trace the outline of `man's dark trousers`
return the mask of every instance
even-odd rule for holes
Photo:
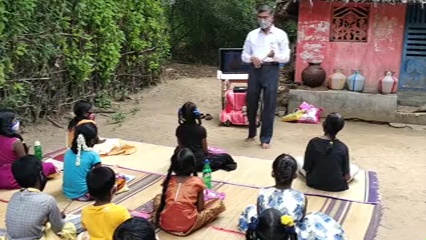
[[[262,90],[263,92],[263,109],[261,123],[261,128],[260,139],[261,143],[270,143],[273,133],[273,126],[275,113],[276,109],[278,84],[280,69],[277,63],[265,63],[259,68],[255,68],[252,66],[249,73],[247,97],[247,112],[249,123],[249,138],[254,138],[257,134],[256,123],[257,113],[259,106],[259,101]]]

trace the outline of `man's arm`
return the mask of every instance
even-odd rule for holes
[[[281,63],[285,63],[289,62],[290,58],[290,53],[289,42],[287,34],[284,32],[281,33],[283,34],[280,34],[278,45],[278,52],[276,52],[273,58],[274,61]]]
[[[243,50],[241,57],[242,61],[247,63],[251,63],[252,62],[251,58],[253,53],[251,46],[251,44],[249,38],[249,34],[248,34],[244,43]]]

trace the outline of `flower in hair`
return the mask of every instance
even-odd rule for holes
[[[283,215],[281,218],[281,224],[282,224],[287,227],[293,227],[294,225],[294,221],[292,217],[288,215]]]
[[[76,166],[80,166],[81,158],[81,152],[84,151],[91,151],[91,147],[90,149],[86,144],[86,142],[84,136],[81,134],[80,133],[77,137],[77,151],[76,162]]]
[[[248,229],[253,230],[253,231],[257,230],[258,224],[258,219],[255,217],[251,217],[250,222],[248,225]]]

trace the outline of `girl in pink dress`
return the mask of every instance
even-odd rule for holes
[[[2,109],[0,112],[0,189],[16,189],[20,188],[13,176],[11,170],[11,166],[14,161],[28,154],[28,149],[23,140],[22,136],[18,132],[20,128],[20,122],[16,118],[15,114],[12,110]],[[45,174],[47,176],[58,173],[58,171],[52,163],[43,163],[43,171]]]

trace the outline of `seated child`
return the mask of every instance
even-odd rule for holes
[[[219,199],[204,200],[204,191],[206,187],[202,179],[197,176],[197,172],[195,168],[195,157],[191,150],[184,148],[172,157],[171,164],[164,182],[162,194],[156,197],[154,201],[154,214],[153,218],[155,223],[160,226],[163,230],[175,235],[181,236],[185,236],[201,228],[215,219],[221,213],[225,211],[225,207],[223,201]]]
[[[95,116],[91,111],[93,107],[91,103],[86,101],[78,101],[74,106],[73,110],[75,117],[69,122],[68,127],[68,142],[67,144],[69,148],[73,145],[72,144],[75,134],[75,128],[81,124],[90,123],[96,124],[95,120]],[[99,138],[97,143],[102,143],[106,140],[99,140]]]
[[[121,225],[117,227],[115,231],[114,230],[113,240],[157,240],[154,228],[149,221],[143,218],[134,217],[124,221]]]
[[[336,192],[343,191],[348,189],[348,183],[358,173],[359,169],[356,165],[349,163],[349,151],[347,146],[342,142],[336,138],[339,131],[343,129],[345,123],[343,117],[338,113],[330,113],[323,123],[324,136],[311,139],[306,148],[304,162],[302,159],[298,159],[298,167],[301,174],[306,177],[306,182],[308,186],[319,190]]]
[[[178,121],[179,125],[176,130],[176,134],[178,146],[175,152],[176,154],[179,149],[188,148],[193,152],[196,158],[196,171],[201,172],[204,166],[205,159],[209,159],[212,170],[215,171],[221,169],[227,171],[232,171],[237,168],[237,164],[229,154],[223,152],[213,151],[209,151],[207,140],[207,133],[205,128],[201,124],[201,114],[195,104],[191,102],[187,102],[178,110]]]
[[[112,198],[116,191],[116,174],[111,168],[105,167],[101,167],[91,170],[87,176],[87,183],[90,195],[95,199],[95,204],[87,206],[83,208],[81,217],[83,228],[87,230],[87,234],[90,239],[97,240],[105,240],[112,239],[114,232],[118,226],[131,217],[127,209],[124,207],[111,203]]]
[[[19,134],[20,130],[20,121],[16,117],[16,115],[13,110],[3,109],[0,112],[0,189],[19,189],[20,187],[17,182],[14,178],[12,172],[11,167],[14,161],[28,154],[28,148],[25,143],[21,135]],[[51,178],[58,174],[59,172],[52,163],[42,163],[43,173],[50,178]]]
[[[54,198],[47,194],[42,192],[46,185],[47,179],[42,169],[41,161],[31,155],[27,155],[15,161],[12,165],[12,172],[15,179],[22,188],[19,192],[14,193],[7,206],[6,219],[6,234],[5,239],[56,239],[60,236],[63,239],[76,239],[77,228],[71,223],[64,223],[65,215],[58,207]]]
[[[286,222],[287,228],[293,228],[285,233],[295,233],[298,238],[290,238],[299,240],[312,239],[344,239],[344,231],[340,225],[333,219],[325,214],[318,212],[306,214],[307,204],[307,199],[304,194],[291,188],[292,182],[297,176],[297,164],[295,159],[291,156],[283,153],[274,160],[272,168],[272,176],[275,180],[275,186],[261,189],[257,199],[257,205],[249,205],[242,213],[239,220],[238,226],[241,231],[247,231],[251,225],[251,232],[261,231],[279,231],[279,229],[275,228],[272,223],[265,223],[270,224],[268,228],[270,230],[265,230],[265,224],[261,225],[259,216],[263,216],[264,211],[271,208],[278,210],[283,222]],[[268,238],[270,236],[258,237],[262,235],[258,233],[257,238],[262,239],[288,239],[286,238]],[[294,224],[287,225],[290,221]],[[253,224],[258,226],[253,229]],[[246,235],[253,235],[250,232]],[[255,238],[247,238],[250,239],[257,239]]]
[[[97,128],[94,123],[86,123],[76,127],[76,136],[73,141],[72,147],[68,149],[64,156],[63,183],[63,191],[65,196],[70,199],[81,201],[88,201],[92,200],[88,193],[88,189],[86,181],[86,176],[91,169],[101,166],[101,160],[99,154],[91,149],[96,143],[98,138]]]

